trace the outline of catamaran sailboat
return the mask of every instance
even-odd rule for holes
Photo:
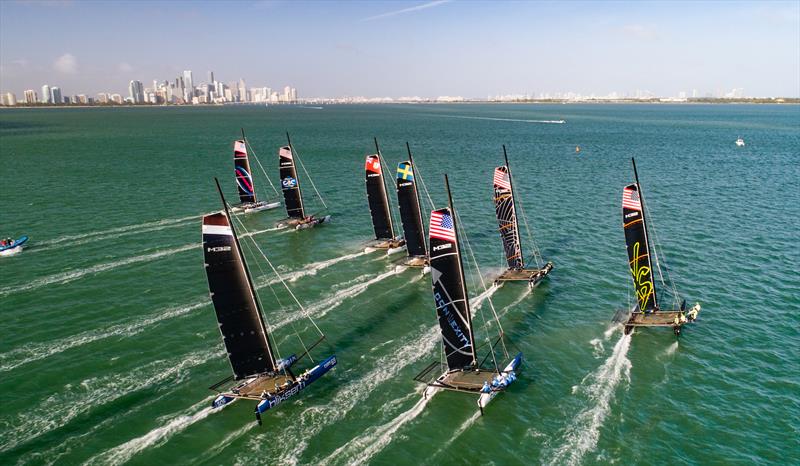
[[[276,208],[280,206],[280,203],[276,201],[258,201],[247,150],[248,143],[242,128],[242,139],[234,141],[234,162],[235,174],[240,202],[232,206],[231,211],[235,213],[240,212],[247,214]],[[274,186],[265,173],[265,177],[271,186],[276,195],[278,194]],[[257,163],[260,164],[256,158]]]
[[[305,170],[299,156],[293,147],[288,132],[287,139],[288,145],[279,148],[279,170],[286,211],[288,218],[278,223],[278,227],[293,227],[298,230],[313,227],[319,224],[330,221],[330,215],[320,217],[315,214],[308,214],[305,209],[296,169],[295,160],[299,162],[323,206],[327,208],[324,201],[314,185],[313,181]]]
[[[442,339],[444,362],[436,361],[426,368],[414,379],[427,385],[423,396],[428,397],[442,389],[478,394],[477,404],[481,411],[499,393],[507,388],[516,378],[516,371],[522,362],[522,353],[518,354],[500,371],[495,354],[495,348],[504,338],[502,331],[496,341],[490,345],[488,354],[479,362],[477,353],[458,237],[456,217],[448,182],[445,175],[449,202],[448,207],[432,211],[430,216],[429,235],[430,262],[433,294]],[[490,357],[493,368],[487,368],[483,366]],[[508,357],[503,343],[503,354]]]
[[[626,311],[616,317],[616,321],[624,322],[626,335],[630,333],[637,327],[672,327],[675,334],[679,335],[684,324],[695,320],[701,308],[698,302],[688,313],[685,309],[686,301],[682,300],[679,309],[662,310],[659,305],[659,298],[666,298],[668,293],[672,295],[674,307],[678,307],[679,296],[673,283],[668,285],[660,266],[658,252],[653,247],[656,266],[663,286],[662,296],[658,296],[651,260],[651,242],[648,225],[645,216],[645,206],[634,158],[632,160],[635,182],[623,188],[622,205],[623,227],[624,230],[630,270],[633,280],[636,302],[632,310]]]
[[[384,181],[382,157],[376,138],[375,140],[376,154],[366,155],[365,170],[365,182],[367,196],[376,242],[367,247],[368,252],[376,249],[385,250],[390,254],[403,251],[406,241],[402,238],[395,235],[393,219]]]
[[[227,355],[234,374],[210,387],[220,394],[212,401],[212,407],[219,408],[240,398],[256,401],[255,415],[260,425],[260,415],[298,393],[333,368],[337,364],[336,356],[332,355],[298,375],[294,366],[325,338],[320,332],[321,338],[298,357],[294,354],[282,359],[277,355],[262,314],[261,305],[251,278],[227,204],[217,181],[217,187],[223,203],[223,211],[203,216],[202,228],[204,259],[210,293]]]
[[[429,262],[423,221],[421,211],[412,153],[408,142],[406,143],[409,160],[399,163],[396,176],[396,188],[402,226],[406,243],[408,258],[403,264],[410,267],[423,268],[423,273],[429,269]]]
[[[503,152],[505,165],[494,169],[494,199],[496,211],[496,216],[503,245],[508,268],[495,280],[497,283],[509,281],[525,281],[533,288],[549,274],[553,267],[553,262],[547,262],[543,267],[533,268],[526,268],[522,250],[517,211],[513,187],[513,183],[505,145],[503,145]],[[541,264],[542,260],[536,247],[533,256],[537,262]]]

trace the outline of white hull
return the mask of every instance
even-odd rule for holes
[[[271,203],[263,204],[256,207],[249,207],[244,209],[245,214],[253,213],[261,211],[274,209],[280,207],[280,202],[275,202]]]
[[[406,250],[406,246],[405,245],[397,248],[391,248],[387,249],[387,255],[392,255]]]
[[[0,256],[12,256],[22,252],[23,248],[24,247],[20,245],[13,248],[6,249],[2,251],[0,251]]]

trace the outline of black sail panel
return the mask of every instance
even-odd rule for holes
[[[409,256],[427,256],[425,240],[425,235],[416,183],[414,176],[413,166],[409,160],[398,164],[396,182],[398,202],[404,237],[406,241],[407,251]]]
[[[242,203],[252,203],[256,202],[256,196],[254,187],[252,174],[247,153],[246,144],[244,140],[237,140],[234,144],[234,159],[235,175],[237,183],[239,198]]]
[[[295,166],[293,153],[290,146],[284,146],[279,149],[279,172],[282,190],[284,196],[285,206],[288,217],[293,218],[303,218],[307,215],[305,215],[301,192]]]
[[[367,155],[365,165],[365,181],[368,201],[375,235],[376,239],[394,239],[393,230],[385,186],[382,174],[382,169],[379,155]]]
[[[636,183],[624,187],[622,202],[623,225],[625,236],[630,270],[634,284],[639,310],[650,311],[657,308],[656,292],[647,236],[644,220],[644,213],[638,187]]]
[[[227,216],[222,212],[203,216],[202,230],[204,258],[209,287],[223,341],[236,380],[252,375],[275,370],[275,365],[267,332],[255,300],[254,292],[247,279],[242,259]]]
[[[524,268],[520,239],[518,223],[515,210],[513,194],[511,187],[509,171],[506,166],[496,167],[494,173],[494,199],[499,230],[502,240],[508,267],[512,269],[520,269]]]
[[[469,305],[462,272],[454,220],[449,207],[431,212],[429,231],[429,239],[430,261],[433,295],[447,362],[449,369],[458,369],[476,365],[476,360]]]

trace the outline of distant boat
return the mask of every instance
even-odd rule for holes
[[[576,146],[575,148],[575,152],[578,153],[582,152],[581,151],[581,150],[580,146]]]
[[[681,301],[679,309],[662,310],[659,305],[659,301],[651,257],[651,242],[648,225],[645,216],[645,205],[634,158],[632,158],[633,169],[636,182],[624,187],[622,201],[623,230],[624,230],[630,270],[635,290],[636,303],[632,309],[614,319],[625,323],[625,334],[631,333],[635,327],[671,327],[678,336],[684,324],[694,321],[701,308],[697,303],[689,312],[685,311],[686,301]],[[655,263],[663,287],[662,294],[671,293],[677,308],[679,297],[673,284],[667,285],[656,254]]]
[[[302,168],[302,162],[298,154],[294,150],[288,132],[287,139],[288,145],[279,148],[279,171],[285,206],[288,218],[277,224],[282,227],[293,227],[297,230],[314,227],[319,224],[330,221],[330,215],[320,217],[316,214],[308,214],[305,208],[296,169],[295,160],[297,160]],[[326,209],[325,203],[307,172],[303,169],[320,201]]]
[[[437,361],[427,367],[414,379],[427,385],[423,397],[429,397],[443,389],[478,394],[477,404],[481,412],[492,399],[516,380],[516,371],[522,362],[522,353],[518,353],[503,369],[499,369],[494,352],[498,343],[502,343],[504,336],[499,330],[499,337],[488,349],[489,353],[482,359],[478,358],[473,329],[472,319],[458,238],[458,227],[448,184],[445,176],[449,202],[448,207],[432,211],[430,216],[429,241],[431,275],[434,301],[442,338],[444,363]],[[503,356],[508,357],[503,343]],[[488,360],[491,367],[483,367]],[[437,376],[440,370],[444,372]]]
[[[276,358],[270,333],[265,324],[260,303],[247,266],[232,219],[218,182],[217,186],[223,205],[223,211],[202,216],[202,232],[204,259],[209,288],[224,346],[234,374],[212,386],[219,394],[212,402],[212,407],[219,408],[240,398],[256,401],[255,414],[259,423],[261,414],[298,393],[333,368],[337,362],[336,356],[332,355],[310,368],[297,375],[294,366],[307,355],[309,351],[324,339],[324,335],[315,343],[308,347],[301,342],[305,351],[299,357],[294,354],[282,359]],[[229,388],[218,390],[227,383]]]
[[[387,194],[383,173],[383,160],[376,138],[375,140],[376,154],[366,155],[365,168],[365,182],[367,198],[376,241],[365,249],[369,251],[377,249],[386,250],[388,255],[402,251],[405,247],[406,242],[401,236],[396,236],[391,208]]]
[[[743,138],[739,137],[735,142],[735,143],[738,147],[742,147],[745,146],[745,142]]]
[[[240,203],[233,205],[231,210],[234,212],[243,212],[247,214],[276,208],[280,206],[280,202],[274,201],[258,201],[252,171],[250,166],[247,148],[248,144],[242,128],[242,139],[234,141],[234,154],[233,154],[235,174]],[[265,177],[277,195],[277,191],[265,173]]]
[[[17,239],[8,238],[0,241],[0,256],[10,256],[18,254],[22,252],[25,244],[28,240],[28,236],[22,236]]]
[[[409,159],[398,164],[396,179],[396,186],[398,202],[408,257],[404,265],[411,267],[423,268],[423,274],[429,270],[429,262],[424,225],[421,212],[418,189],[417,190],[418,169],[414,166],[413,157],[407,141],[407,151]]]
[[[541,259],[538,255],[534,256],[540,263],[540,268],[526,268],[522,249],[517,210],[514,194],[512,177],[505,146],[503,146],[505,165],[495,168],[493,182],[496,217],[508,267],[506,271],[497,278],[495,282],[516,281],[526,281],[531,287],[535,286],[549,274],[553,267],[553,262],[548,262],[541,268]]]

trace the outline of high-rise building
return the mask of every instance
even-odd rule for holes
[[[37,103],[37,100],[38,101],[36,92],[33,90],[28,90],[24,91],[24,99],[26,104],[30,104]]]
[[[42,100],[40,101],[43,103],[52,103],[50,91],[50,87],[46,84],[42,86],[41,91]]]
[[[239,82],[238,88],[239,92],[239,101],[242,102],[248,102],[247,91],[244,79],[240,79]]]
[[[123,103],[123,99],[121,95],[115,93],[110,96],[110,100],[118,104],[122,104]]]
[[[145,99],[143,84],[139,81],[135,80],[131,80],[129,84],[129,94],[130,98],[133,103],[144,103]]]
[[[187,103],[191,103],[193,98],[195,94],[191,70],[184,70],[183,74],[184,88],[184,99]]]
[[[291,93],[291,87],[289,86],[285,86],[283,94],[282,99],[284,102],[288,102],[290,101]]]
[[[209,82],[210,84],[214,84],[215,82],[214,75],[213,71],[209,71],[208,74],[209,78]]]
[[[59,87],[55,86],[50,89],[50,99],[51,103],[56,104],[63,104],[63,99],[61,91]]]
[[[2,105],[11,106],[17,105],[16,104],[16,98],[14,94],[9,92],[2,95]]]

